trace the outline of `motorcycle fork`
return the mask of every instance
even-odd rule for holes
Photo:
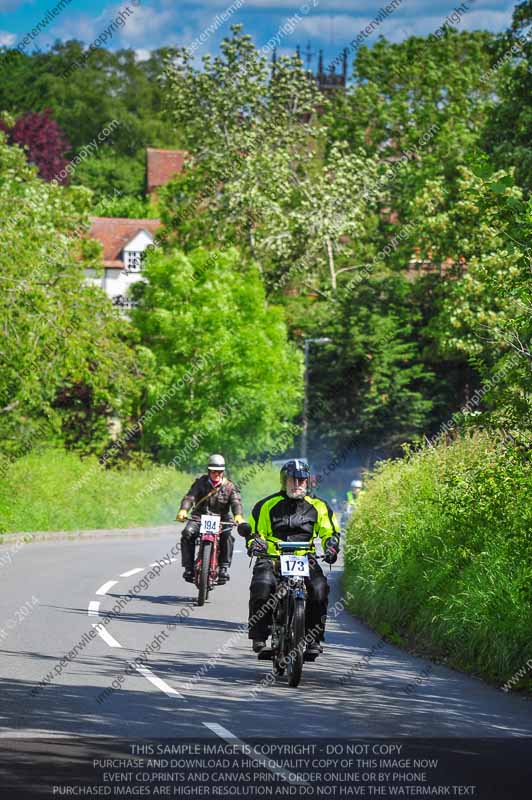
[[[278,600],[272,616],[272,649],[277,651],[281,658],[284,654],[285,644],[285,637],[287,618],[287,593],[283,591],[283,595]],[[286,586],[280,582],[279,586]]]
[[[211,559],[209,567],[209,574],[210,580],[213,586],[216,584],[218,575],[219,557],[219,536],[217,533],[214,537],[213,546],[211,553]]]
[[[294,591],[290,578],[285,585],[286,589],[282,601],[283,605],[282,612],[282,624],[281,628],[282,634],[282,649],[284,657],[288,655],[290,647],[290,634],[291,610],[293,606],[294,596]]]
[[[303,579],[289,579],[289,590],[287,594],[287,601],[286,622],[286,631],[291,630],[292,619],[291,616],[295,611],[296,603],[297,600],[301,599],[305,601],[305,611],[306,609],[307,592],[305,583]]]

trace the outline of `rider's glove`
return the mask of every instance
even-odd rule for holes
[[[250,557],[259,556],[265,554],[267,551],[267,542],[260,537],[256,536],[250,538],[247,543],[247,552]]]
[[[234,521],[238,524],[241,524],[243,521],[244,523],[244,518],[242,515],[238,514],[237,513],[234,517]]]
[[[324,546],[324,561],[329,564],[334,564],[337,560],[339,549],[339,544],[338,539],[334,537],[330,537],[325,541]]]
[[[185,509],[180,509],[176,517],[177,522],[183,522],[186,520],[187,516],[187,510]]]

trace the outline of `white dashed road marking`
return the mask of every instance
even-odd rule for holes
[[[226,741],[226,742],[231,743],[235,742],[243,746],[245,743],[241,740],[234,734],[224,727],[216,723],[203,723],[206,727]]]
[[[259,765],[263,766],[271,772],[282,777],[288,783],[295,783],[298,785],[309,785],[299,777],[297,773],[288,770],[274,764],[271,758],[268,758],[268,766],[264,759],[257,755],[251,755],[250,758],[258,762]],[[204,723],[202,724],[229,744],[237,744],[242,748],[246,747],[246,743],[226,728],[216,723]]]
[[[149,668],[144,665],[135,665],[134,666],[136,670],[156,687],[167,695],[173,697],[185,698],[184,696],[153,673]],[[99,635],[109,647],[116,648],[122,648],[122,646],[106,629],[102,623],[92,625]],[[96,591],[96,595],[102,596],[106,595],[109,590],[119,582],[116,580],[110,580],[105,583]],[[90,601],[88,607],[88,616],[99,616],[100,601]],[[145,571],[145,567],[138,567],[120,574],[120,578],[127,578],[139,573]],[[161,566],[160,562],[153,562],[150,566]],[[178,559],[172,558],[169,562],[176,562]]]
[[[93,624],[92,628],[95,628],[97,632],[100,636],[110,647],[115,648],[121,648],[122,646],[105,628],[101,623],[97,624]]]
[[[129,577],[133,575],[144,571],[143,567],[139,568],[135,568],[121,574],[120,573],[120,577]]]
[[[147,667],[143,665],[135,665],[135,669],[140,673],[155,686],[169,696],[184,697],[180,693],[157,676]]]
[[[119,582],[115,580],[115,581],[111,580],[102,585],[96,592],[96,595],[105,595],[109,590],[111,588]]]

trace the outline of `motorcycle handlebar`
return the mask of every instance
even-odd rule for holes
[[[307,553],[301,554],[298,555],[308,555],[315,559],[316,560],[320,560],[324,559],[324,555],[319,555],[315,554],[310,551],[307,551]],[[272,559],[272,560],[279,559],[282,554],[281,552],[277,555],[268,554],[264,553],[264,555],[260,553],[260,557],[264,557]]]

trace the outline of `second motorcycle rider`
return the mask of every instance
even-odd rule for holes
[[[222,522],[231,519],[231,512],[236,523],[243,522],[241,497],[238,489],[233,482],[224,477],[225,465],[224,457],[219,454],[212,454],[208,462],[208,473],[197,478],[181,501],[180,508],[176,518],[178,522],[184,522],[191,508],[194,515],[209,514],[220,515]],[[200,531],[200,520],[190,520],[182,531],[181,542],[182,565],[184,569],[183,578],[190,583],[194,581],[194,563],[195,543]],[[230,526],[221,526],[220,538],[220,565],[218,578],[219,584],[229,580],[229,568],[231,564],[234,544]]]

